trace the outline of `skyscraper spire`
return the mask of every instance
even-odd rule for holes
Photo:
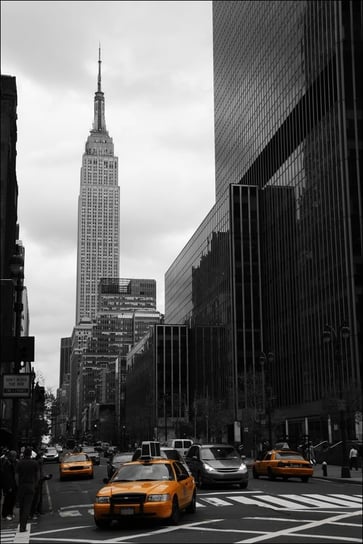
[[[97,90],[95,94],[94,105],[94,119],[93,126],[91,132],[98,132],[107,133],[106,125],[105,120],[105,109],[104,94],[101,89],[101,47],[99,43],[98,75],[97,82]]]
[[[98,62],[99,66],[98,73],[98,81],[97,92],[102,92],[101,89],[101,47],[99,42],[99,58]]]

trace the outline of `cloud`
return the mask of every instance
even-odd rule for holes
[[[71,335],[75,319],[77,212],[82,154],[93,120],[93,102],[97,84],[98,42],[102,48],[102,87],[105,94],[106,123],[119,160],[120,210],[120,277],[152,278],[157,280],[158,310],[164,312],[164,274],[214,204],[213,75],[211,2],[124,2],[87,2],[66,2],[3,1],[1,23],[2,72],[16,77],[18,96],[17,178],[19,187],[18,212],[21,238],[26,250],[25,279],[28,291],[30,310],[30,334],[35,336],[36,360],[33,367],[44,376],[46,387],[58,388],[60,338]]]

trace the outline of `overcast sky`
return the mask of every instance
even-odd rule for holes
[[[30,308],[30,335],[35,336],[35,370],[40,382],[55,393],[59,383],[60,338],[71,336],[75,321],[77,228],[77,201],[79,193],[81,159],[93,120],[93,107],[97,81],[99,42],[102,50],[102,89],[105,94],[106,126],[114,142],[115,154],[119,159],[120,210],[120,276],[124,278],[151,278],[157,281],[157,309],[164,313],[164,274],[214,204],[213,54],[212,47],[212,3],[208,1],[63,1],[1,1],[1,73],[16,77],[18,104],[17,178],[19,187],[18,212],[21,239],[26,251],[25,276]]]

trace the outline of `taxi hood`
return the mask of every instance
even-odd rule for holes
[[[159,493],[161,494],[170,492],[170,481],[166,482],[158,481],[131,481],[129,482],[111,482],[106,486],[100,489],[97,495],[100,496],[105,496],[118,494],[123,493]]]

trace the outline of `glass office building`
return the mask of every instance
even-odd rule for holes
[[[362,331],[357,318],[362,312],[363,275],[362,264],[362,197],[361,190],[363,90],[358,64],[363,52],[362,33],[362,3],[333,1],[213,1],[216,192],[216,204],[165,274],[165,323],[188,323],[191,330],[190,369],[192,395],[218,407],[217,427],[237,420],[242,422],[244,442],[252,444],[265,433],[266,411],[270,417],[273,437],[289,436],[292,445],[306,434],[315,441],[338,439],[340,430],[337,398],[343,399],[349,438],[361,438],[362,430],[355,423],[361,400]]]

